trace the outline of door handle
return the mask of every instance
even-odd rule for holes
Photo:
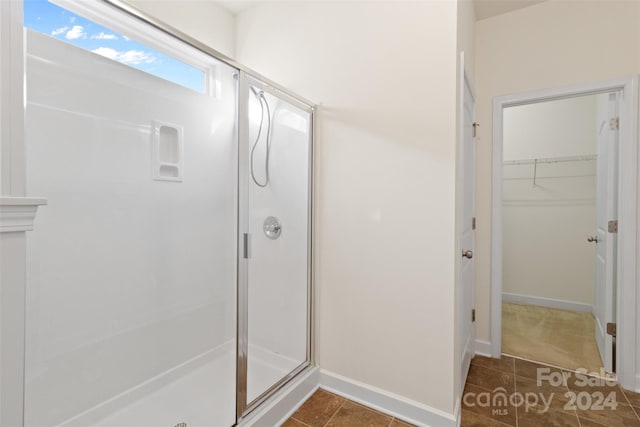
[[[597,236],[589,236],[587,239],[588,242],[598,243],[598,239]]]
[[[243,256],[246,260],[247,259],[251,258],[251,235],[248,233],[244,233],[243,236]]]
[[[463,250],[462,252],[462,256],[468,259],[472,259],[473,257],[473,252],[470,250]]]

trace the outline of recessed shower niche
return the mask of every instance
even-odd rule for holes
[[[180,126],[154,121],[152,125],[152,139],[153,173],[154,179],[158,180],[177,181],[182,181],[183,175],[182,167],[183,163],[182,159],[183,155],[183,128]]]

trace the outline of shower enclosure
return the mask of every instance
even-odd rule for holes
[[[37,229],[28,236],[25,402],[25,425],[30,426],[214,426],[234,426],[311,365],[310,331],[311,325],[311,182],[313,109],[309,104],[229,61],[218,60],[212,51],[177,33],[128,8],[129,13],[109,3],[68,2],[77,17],[108,26],[115,36],[143,42],[201,72],[202,90],[136,69],[99,49],[88,50],[31,30],[26,30],[27,111],[26,115],[27,177],[30,193],[48,198],[48,206],[39,212]]]

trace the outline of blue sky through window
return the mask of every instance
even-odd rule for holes
[[[173,58],[128,38],[120,34],[57,6],[46,0],[24,0],[24,26],[31,29],[103,56],[164,79],[168,80],[199,92],[204,93],[205,76],[203,71]]]

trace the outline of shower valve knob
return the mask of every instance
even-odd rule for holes
[[[277,218],[271,216],[266,218],[263,225],[263,230],[265,234],[269,239],[273,240],[277,239],[280,235],[282,231],[282,226],[280,222]]]

